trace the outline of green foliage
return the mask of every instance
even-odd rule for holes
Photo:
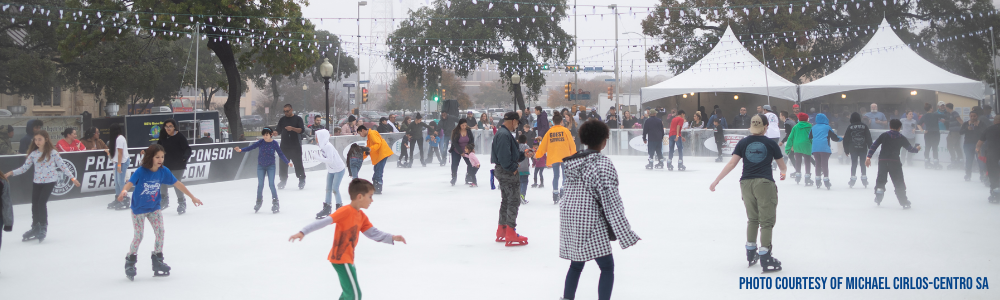
[[[26,18],[17,18],[11,23],[11,18],[16,16],[13,7],[5,11],[0,11],[0,93],[4,93],[28,97],[43,94],[52,94],[52,87],[61,79],[58,75],[58,66],[61,61],[58,54],[58,39],[56,29],[46,23],[37,21],[31,22]],[[50,0],[8,0],[7,3],[22,4],[57,5],[62,1]]]

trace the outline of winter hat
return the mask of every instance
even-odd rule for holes
[[[763,108],[763,110],[768,111],[772,111],[771,106],[769,105],[765,105],[761,108]]]
[[[765,117],[759,114],[756,114],[751,119],[750,126],[750,130],[751,134],[756,135],[760,135],[764,133],[768,125]]]
[[[798,108],[801,107],[797,104],[793,104],[792,108],[793,107],[794,108]]]
[[[796,115],[799,121],[808,121],[809,117],[808,114],[801,112]]]
[[[347,122],[351,122],[356,121],[356,120],[355,116],[352,115],[348,117]]]

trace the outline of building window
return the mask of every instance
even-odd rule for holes
[[[61,102],[62,90],[58,84],[52,87],[52,93],[43,93],[37,94],[33,97],[35,106],[61,106]]]

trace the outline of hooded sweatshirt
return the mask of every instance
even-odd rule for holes
[[[571,134],[569,129],[561,125],[555,125],[548,130],[548,133],[544,135],[535,156],[537,158],[547,155],[548,157],[546,162],[548,167],[555,163],[561,163],[563,159],[577,152],[575,142]]]
[[[812,152],[832,153],[832,151],[829,140],[839,141],[842,139],[833,131],[829,124],[829,121],[825,114],[819,113],[816,117],[816,124],[813,126],[809,136],[812,141]]]
[[[321,130],[315,131],[315,136],[318,144],[321,150],[320,154],[321,154],[320,160],[326,164],[328,173],[337,173],[343,171],[346,167],[345,161],[339,155],[332,143],[329,142],[330,134],[328,130]]]
[[[850,124],[845,132],[843,143],[843,145],[845,152],[858,155],[865,155],[872,143],[871,133],[868,126],[863,123],[860,113],[855,112],[850,115]]]
[[[180,170],[186,170],[186,165],[192,154],[192,150],[189,145],[186,137],[181,132],[175,132],[174,136],[170,136],[164,131],[162,131],[160,136],[161,138],[156,142],[164,148],[166,154],[164,159],[163,166],[173,171]]]
[[[389,157],[394,154],[391,148],[378,132],[374,130],[367,130],[367,147],[371,149],[370,155],[372,156],[372,164],[374,165]]]
[[[809,137],[812,130],[812,125],[806,120],[804,121],[799,121],[792,129],[788,135],[788,143],[790,147],[786,147],[786,153],[790,154],[795,153],[810,155],[812,154],[812,141]]]
[[[20,139],[19,148],[18,153],[23,154],[27,154],[27,150],[32,142],[33,136],[33,128],[36,120],[29,120],[26,125],[25,129],[26,135]]]

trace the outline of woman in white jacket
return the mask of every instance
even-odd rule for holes
[[[315,132],[316,142],[320,148],[320,158],[327,167],[327,172],[325,201],[323,204],[323,209],[316,215],[316,219],[321,219],[331,214],[332,210],[339,209],[343,204],[341,198],[339,187],[346,172],[346,164],[330,141],[330,132],[324,129]],[[335,208],[331,208],[331,193],[336,197],[336,204]]]
[[[632,231],[624,213],[623,205],[618,188],[619,183],[617,172],[611,160],[599,152],[607,145],[609,130],[607,125],[596,119],[584,123],[579,130],[581,141],[588,149],[564,159],[565,180],[562,197],[560,201],[560,257],[572,261],[566,277],[563,298],[569,300],[574,299],[580,275],[586,261],[596,260],[601,272],[598,289],[599,299],[603,300],[610,299],[614,278],[614,262],[611,253],[610,241],[618,240],[622,249],[632,246],[641,239]]]

